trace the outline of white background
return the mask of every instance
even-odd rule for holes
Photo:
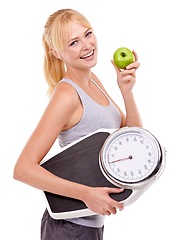
[[[125,46],[135,50],[138,54],[141,65],[137,73],[137,81],[134,92],[144,123],[144,127],[153,133],[167,149],[167,163],[164,173],[156,183],[135,203],[116,215],[106,218],[104,240],[119,239],[140,239],[144,240],[165,239],[184,239],[184,216],[185,212],[184,177],[185,162],[184,145],[185,136],[184,125],[185,120],[184,107],[185,96],[184,89],[184,67],[185,45],[184,24],[185,20],[183,0],[162,0],[150,1],[146,0],[112,1],[62,0],[58,1],[54,0],[25,1],[21,0],[14,1],[7,0],[0,3],[0,32],[1,84],[0,100],[1,120],[0,124],[1,142],[0,179],[0,197],[1,235],[6,240],[12,239],[27,240],[39,240],[40,234],[40,221],[46,204],[40,191],[12,179],[13,168],[19,154],[38,121],[48,101],[46,95],[47,86],[42,71],[43,61],[42,36],[44,25],[49,15],[60,8],[73,8],[79,11],[87,17],[93,26],[99,43],[99,55],[98,64],[93,71],[98,75],[110,94],[121,107],[123,103],[119,91],[116,85],[116,76],[110,61],[114,52],[118,47]]]

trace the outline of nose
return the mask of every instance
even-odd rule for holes
[[[82,45],[83,49],[89,49],[91,45],[91,44],[87,39],[83,39],[82,41]]]

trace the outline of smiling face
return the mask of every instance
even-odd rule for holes
[[[97,41],[92,29],[91,28],[87,28],[74,21],[73,21],[69,23],[68,28],[68,32],[67,37],[66,37],[64,42],[64,46],[61,52],[60,51],[60,56],[65,63],[67,68],[71,68],[87,69],[91,68],[95,66],[97,62]]]

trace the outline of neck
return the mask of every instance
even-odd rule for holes
[[[70,79],[74,82],[76,83],[80,86],[86,87],[91,81],[91,71],[80,71],[82,72],[78,71],[75,71],[67,70],[67,73],[66,71],[65,77]]]

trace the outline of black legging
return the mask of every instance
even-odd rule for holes
[[[43,216],[41,224],[41,240],[103,240],[103,228],[105,227],[97,228],[84,226],[69,222],[65,220],[56,220],[50,217],[49,213],[46,210]]]

